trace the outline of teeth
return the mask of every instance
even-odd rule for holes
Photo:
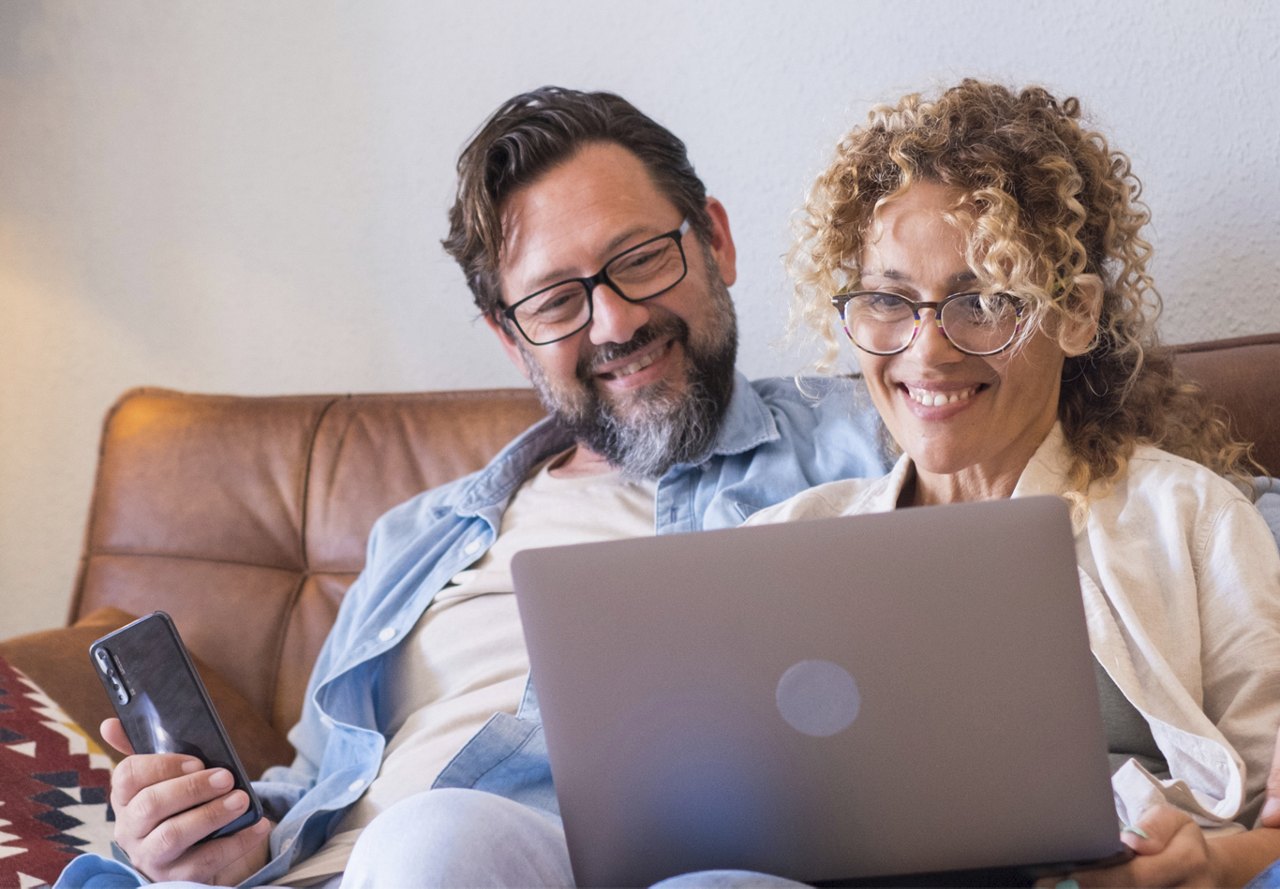
[[[937,407],[968,400],[977,392],[977,386],[962,390],[955,390],[948,392],[941,392],[915,388],[908,386],[907,390],[912,400],[927,407]]]
[[[637,372],[649,366],[659,359],[666,351],[665,348],[651,352],[631,363],[613,371],[609,376],[613,378],[621,378]]]

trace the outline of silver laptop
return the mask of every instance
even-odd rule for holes
[[[760,870],[810,883],[986,869],[1092,862],[1123,855],[1066,505],[1058,498],[1040,497],[907,510],[885,514],[532,550],[517,554],[512,569],[575,879],[582,886],[644,886],[674,874],[717,868]]]

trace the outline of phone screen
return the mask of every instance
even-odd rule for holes
[[[213,838],[233,833],[261,819],[263,810],[171,618],[163,612],[154,612],[92,643],[89,654],[136,753],[175,753],[195,756],[211,767],[225,768],[234,775],[235,785],[250,796],[250,808],[244,815],[207,837]]]

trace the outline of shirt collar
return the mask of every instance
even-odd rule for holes
[[[775,418],[757,391],[741,373],[735,373],[732,395],[723,415],[716,440],[708,452],[694,464],[699,464],[718,456],[728,456],[748,452],[763,444],[777,440],[780,434]]]
[[[573,438],[565,428],[551,418],[541,420],[510,443],[460,491],[456,507],[461,513],[472,514],[506,501],[539,463],[573,444]],[[692,465],[699,465],[714,457],[744,453],[780,437],[779,427],[764,401],[743,375],[735,372],[733,390],[715,442],[706,454]],[[677,470],[678,466],[669,470],[668,475]]]
[[[1070,515],[1074,534],[1079,535],[1086,529],[1089,511],[1088,492],[1084,495],[1070,492],[1068,481],[1072,458],[1060,421],[1056,423],[1033,455],[1015,487],[1012,496],[1019,497],[1042,495],[1052,495],[1064,497],[1070,505]]]

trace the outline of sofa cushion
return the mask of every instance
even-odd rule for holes
[[[1256,498],[1255,504],[1264,517],[1276,538],[1278,547],[1280,544],[1280,481],[1265,477],[1260,477],[1254,480]]]
[[[30,887],[52,883],[69,859],[82,852],[108,854],[113,828],[107,817],[111,761],[96,742],[27,676],[0,657],[0,887]]]
[[[34,682],[99,744],[98,725],[114,712],[89,659],[88,648],[93,641],[135,619],[134,615],[113,607],[103,607],[87,615],[72,626],[39,632],[0,641],[0,655]],[[275,729],[218,673],[193,656],[193,660],[245,767],[251,776],[259,776],[268,766],[292,762],[293,751],[285,738]],[[119,759],[119,753],[101,743],[112,762]]]

